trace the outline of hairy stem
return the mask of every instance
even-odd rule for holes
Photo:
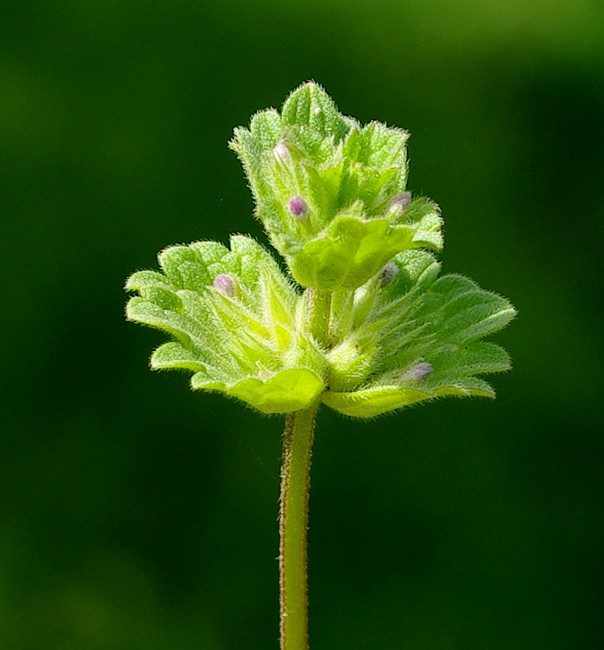
[[[307,409],[288,414],[285,425],[283,461],[281,474],[280,523],[280,553],[279,557],[280,577],[280,650],[308,650],[307,547],[308,511],[310,480],[310,471],[313,433],[318,402]]]
[[[324,349],[330,347],[329,332],[329,326],[331,313],[332,293],[315,289],[307,289],[306,293],[307,297],[308,313],[308,323],[309,329],[315,339]]]
[[[288,414],[286,419],[283,443],[283,457],[281,475],[280,516],[279,520],[280,538],[280,636],[281,650],[308,650],[307,543],[308,515],[312,445],[316,414],[321,400],[317,400],[309,408]],[[329,327],[332,293],[308,288],[305,295],[307,309],[305,327],[323,348],[329,348]]]

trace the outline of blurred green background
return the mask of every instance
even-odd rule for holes
[[[494,378],[499,400],[442,401],[363,424],[321,411],[313,464],[310,541],[311,639],[313,649],[587,649],[604,647],[602,610],[604,566],[602,394],[602,183],[604,175],[604,4],[595,0],[500,0],[348,0],[222,0],[1,0],[0,5],[0,243],[2,286],[0,409],[0,647],[10,650],[165,650],[277,647],[277,511],[281,421],[262,417],[220,397],[190,393],[184,375],[149,373],[146,360],[162,335],[124,322],[124,278],[136,269],[154,267],[156,251],[170,244],[210,238],[226,242],[230,232],[252,233],[263,241],[238,161],[226,146],[235,125],[246,124],[254,110],[280,105],[289,91],[308,78],[322,83],[344,112],[365,121],[375,118],[412,131],[410,189],[439,201],[447,223],[444,269],[463,273],[510,298],[519,309],[518,321],[496,338],[514,357],[515,372]]]

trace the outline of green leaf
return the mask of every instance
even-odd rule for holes
[[[398,298],[405,297],[417,292],[426,290],[437,278],[440,272],[440,265],[432,254],[423,250],[410,249],[395,256],[390,262],[391,268],[389,281],[386,282],[381,294],[382,301],[388,306],[395,303]]]
[[[346,416],[369,417],[442,396],[494,396],[492,386],[477,376],[509,369],[510,358],[501,347],[482,340],[505,326],[516,314],[510,302],[458,274],[439,277],[440,265],[428,250],[441,251],[443,244],[440,208],[427,197],[413,198],[407,188],[407,132],[375,121],[364,126],[342,114],[321,86],[311,81],[296,89],[286,100],[280,113],[273,109],[257,112],[247,128],[236,128],[230,145],[242,161],[256,205],[255,214],[262,222],[274,247],[283,255],[292,277],[307,291],[301,297],[279,265],[260,244],[247,236],[232,235],[229,247],[210,240],[167,248],[158,256],[162,272],[138,271],[127,280],[126,289],[138,293],[127,303],[127,318],[168,333],[172,339],[153,352],[151,366],[158,369],[183,369],[193,373],[193,388],[223,392],[267,413],[284,413],[305,408],[318,399]]]
[[[469,375],[484,373],[504,372],[511,368],[511,362],[509,354],[500,346],[490,342],[478,341],[463,349],[458,362],[463,368],[463,372]]]
[[[468,377],[458,381],[456,384],[439,387],[434,390],[434,395],[437,397],[451,396],[456,397],[480,397],[495,398],[495,392],[491,386],[484,380],[474,377]]]
[[[413,242],[416,247],[424,247],[439,251],[443,248],[442,219],[439,208],[434,202],[429,199],[421,197],[412,201],[403,213],[396,223],[401,222],[413,227],[415,232]]]
[[[339,113],[333,101],[318,84],[310,82],[299,87],[287,98],[280,115],[272,109],[258,113],[252,118],[249,129],[237,128],[231,146],[242,160],[256,203],[256,214],[263,223],[273,245],[284,256],[292,274],[302,286],[326,290],[353,290],[364,284],[395,254],[409,248],[425,247],[438,250],[442,247],[441,219],[438,207],[427,199],[417,199],[404,209],[398,207],[397,198],[405,188],[407,175],[406,132],[374,121],[363,127],[354,120]],[[293,197],[302,198],[310,208],[302,220],[287,208]],[[342,274],[343,262],[351,256],[357,256],[353,268]]]
[[[182,312],[182,302],[178,295],[170,289],[159,286],[153,286],[140,289],[139,292],[142,298],[149,302],[153,303],[162,309],[177,312]]]
[[[406,143],[409,137],[408,133],[401,129],[389,128],[378,122],[371,122],[361,131],[361,145],[357,160],[377,169],[394,168],[399,167],[406,169]]]
[[[176,246],[164,250],[159,257],[165,275],[152,271],[139,271],[127,281],[127,290],[139,292],[127,302],[127,319],[167,332],[174,340],[158,347],[150,358],[153,369],[179,369],[195,372],[192,381],[192,388],[219,391],[240,399],[264,413],[283,413],[305,408],[315,401],[324,387],[322,375],[325,364],[324,357],[312,339],[298,330],[298,296],[277,264],[263,247],[249,237],[234,234],[230,241],[230,249],[215,242],[196,242],[188,246]]]
[[[310,82],[301,86],[290,94],[283,106],[281,117],[284,126],[290,125],[305,126],[317,132],[323,137],[333,137],[336,141],[344,137],[350,128],[352,122],[340,115],[334,102],[318,84]]]
[[[167,278],[176,288],[180,289],[185,288],[184,279],[181,273],[180,268],[183,263],[196,263],[198,260],[194,250],[186,246],[172,246],[164,250],[159,254],[158,258],[160,265],[164,272]]]
[[[171,282],[162,274],[158,272],[149,270],[137,271],[129,277],[125,285],[125,289],[128,291],[142,290],[151,287],[159,287],[172,288]]]
[[[194,345],[203,346],[207,336],[207,331],[201,323],[185,314],[167,310],[157,304],[147,301],[141,297],[134,297],[129,300],[126,309],[126,313],[128,320],[149,326],[163,331],[171,335],[179,341],[186,345]]]
[[[408,225],[392,226],[388,219],[362,220],[355,216],[342,214],[333,221],[322,236],[307,243],[298,254],[290,259],[292,272],[297,281],[304,286],[330,291],[349,290],[355,289],[365,283],[383,267],[387,261],[400,251],[413,246],[414,229]]]
[[[250,125],[250,131],[253,139],[258,145],[258,150],[263,150],[272,149],[277,143],[281,135],[281,118],[276,110],[270,109],[256,113],[252,118]]]
[[[371,418],[433,397],[429,393],[413,388],[407,388],[395,386],[378,386],[351,392],[336,392],[326,391],[322,396],[323,403],[340,413],[349,416],[363,418]]]
[[[244,379],[229,385],[222,382],[209,381],[204,373],[196,373],[191,380],[191,384],[194,389],[199,389],[223,392],[230,396],[238,398],[254,408],[266,414],[285,413],[305,409],[315,401],[324,388],[321,378],[311,370],[305,368],[285,369],[266,380],[253,377]]]
[[[450,274],[437,279],[440,266],[432,255],[424,251],[408,250],[395,256],[381,273],[356,292],[357,296],[352,303],[352,318],[345,319],[339,314],[337,322],[347,323],[350,328],[340,339],[332,333],[333,349],[327,354],[329,391],[323,395],[323,402],[346,415],[369,417],[400,408],[414,402],[445,396],[495,396],[492,387],[474,375],[505,371],[511,366],[508,354],[497,345],[480,340],[509,322],[516,312],[508,301],[490,292],[484,291],[474,282],[462,276]],[[355,367],[363,361],[363,375]],[[344,308],[347,303],[340,299],[337,304]]]
[[[207,364],[196,349],[191,347],[186,347],[176,342],[164,343],[154,351],[151,357],[150,364],[153,369],[181,369],[190,370],[194,372],[206,371]]]

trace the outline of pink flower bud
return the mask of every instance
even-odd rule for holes
[[[291,213],[297,220],[302,221],[306,219],[308,211],[308,206],[306,202],[303,198],[298,196],[294,196],[289,200],[288,205],[289,209]]]
[[[229,297],[233,297],[236,291],[236,287],[234,281],[229,275],[225,274],[218,274],[214,279],[213,285],[215,289],[224,295]]]
[[[390,284],[398,274],[399,270],[397,265],[393,262],[388,262],[382,269],[380,275],[380,284],[382,288]]]
[[[411,194],[408,192],[401,192],[393,197],[390,204],[389,213],[401,213],[405,211],[409,204],[411,200]]]
[[[287,164],[290,160],[290,153],[288,148],[284,140],[280,140],[273,149],[273,154],[279,162]]]
[[[420,381],[424,379],[432,373],[433,369],[432,365],[427,362],[420,362],[410,367],[406,372],[403,379],[414,381]]]

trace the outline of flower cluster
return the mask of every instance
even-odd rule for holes
[[[438,250],[442,247],[441,222],[438,206],[423,197],[412,200],[406,189],[408,169],[406,151],[407,132],[375,122],[362,126],[352,118],[340,114],[331,98],[317,84],[307,83],[292,93],[279,113],[272,109],[259,112],[253,117],[249,128],[236,128],[231,146],[241,159],[255,199],[257,216],[263,223],[275,248],[283,255],[293,276],[301,286],[330,291],[354,290],[370,279],[397,253],[410,248],[427,247]]]
[[[140,271],[130,277],[126,288],[139,294],[128,301],[127,318],[166,331],[174,340],[159,347],[151,357],[152,368],[180,368],[193,372],[192,388],[224,392],[265,413],[285,413],[303,409],[318,400],[347,416],[370,417],[420,401],[447,395],[494,395],[492,388],[476,375],[509,369],[509,357],[499,346],[481,340],[506,325],[516,313],[508,301],[455,274],[439,277],[440,266],[431,252],[442,249],[442,221],[438,207],[427,198],[413,198],[407,187],[406,132],[373,122],[365,126],[339,113],[330,97],[315,83],[306,83],[291,94],[280,112],[270,109],[254,115],[249,128],[237,128],[231,145],[242,161],[256,204],[256,212],[277,251],[282,255],[293,281],[286,277],[268,252],[249,237],[232,236],[229,249],[212,241],[168,248],[158,256],[162,272]],[[318,337],[308,312],[321,302],[323,333]]]
[[[158,257],[163,274],[153,271],[139,271],[128,279],[126,289],[140,293],[127,304],[127,319],[163,330],[175,339],[158,347],[150,358],[153,369],[186,369],[193,372],[191,384],[194,389],[221,391],[238,398],[266,413],[296,411],[314,401],[324,389],[322,376],[325,363],[321,352],[310,336],[299,325],[295,317],[298,296],[268,252],[248,236],[232,236],[229,249],[218,243],[209,241],[167,248]]]

